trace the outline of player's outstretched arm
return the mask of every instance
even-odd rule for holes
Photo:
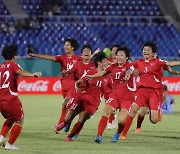
[[[19,69],[17,72],[17,74],[18,74],[25,77],[40,77],[41,76],[41,72],[30,73],[30,72],[23,70]]]
[[[168,61],[165,63],[169,66],[179,66],[180,65],[180,61]]]
[[[99,48],[96,50],[95,51],[91,57],[90,61],[91,60],[92,60],[96,54],[97,54],[103,50],[100,48]]]
[[[167,71],[172,74],[174,74],[179,75],[180,73],[180,71],[177,71],[169,67]]]
[[[86,75],[86,77],[91,79],[100,77],[104,76],[107,72],[106,71],[102,71],[100,72],[96,73],[98,74],[90,75]]]
[[[29,57],[35,57],[48,60],[55,61],[56,61],[56,60],[55,56],[52,56],[40,54],[29,53],[28,56]]]

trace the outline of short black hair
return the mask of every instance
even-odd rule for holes
[[[102,60],[108,58],[106,57],[104,52],[101,52],[97,53],[95,56],[94,54],[93,61],[95,66],[98,67],[98,62],[102,62]]]
[[[125,47],[121,47],[117,48],[116,52],[116,56],[119,51],[123,51],[128,59],[130,59],[130,51],[128,47],[124,46]]]
[[[15,56],[17,55],[17,45],[13,44],[9,45],[7,45],[3,48],[2,52],[2,56],[3,56],[5,60],[10,60]]]
[[[87,48],[91,50],[92,53],[92,47],[88,44],[84,45],[83,45],[81,50],[81,54],[85,48]]]
[[[112,44],[111,51],[112,49],[112,48],[116,47],[117,48],[122,47],[118,44],[114,44],[113,46]]]
[[[150,41],[146,42],[142,45],[142,51],[144,47],[147,46],[152,48],[152,52],[155,53],[157,52],[157,44],[153,42]]]
[[[79,46],[79,45],[76,39],[72,38],[69,38],[65,40],[64,43],[66,42],[70,42],[71,46],[74,47],[74,52]]]

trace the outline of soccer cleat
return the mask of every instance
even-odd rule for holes
[[[102,143],[102,137],[100,136],[96,136],[97,137],[93,140],[97,143],[100,144]]]
[[[112,129],[116,128],[116,115],[113,116],[115,117],[114,120],[112,122]]]
[[[113,130],[113,125],[110,123],[107,124],[107,129],[111,130],[112,128]]]
[[[68,142],[72,142],[73,141],[70,137],[66,137],[64,140]]]
[[[121,140],[125,140],[126,138],[126,136],[124,135],[122,135],[118,138]]]
[[[113,142],[113,143],[118,141],[120,136],[120,133],[116,132],[112,138],[111,142]]]
[[[5,146],[5,139],[1,134],[0,137],[0,145]]]
[[[19,150],[14,144],[10,144],[7,142],[5,146],[5,149],[8,150]]]
[[[135,133],[140,133],[141,132],[141,128],[136,128]]]
[[[64,132],[68,132],[70,128],[71,124],[69,124],[64,127]]]
[[[72,137],[74,138],[78,138],[78,134],[76,134]]]

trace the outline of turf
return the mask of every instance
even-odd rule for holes
[[[12,153],[15,154],[54,154],[54,153],[61,154],[65,153],[66,154],[100,154],[98,153],[109,154],[119,153],[136,154],[142,153],[149,154],[155,153],[160,154],[169,154],[180,153],[180,96],[174,96],[176,103],[174,106],[174,111],[172,115],[163,115],[163,121],[155,125],[149,122],[148,114],[146,117],[142,127],[142,133],[138,134],[134,133],[136,117],[130,130],[126,140],[120,140],[116,143],[111,143],[111,138],[116,130],[105,130],[102,144],[96,144],[93,140],[96,135],[98,122],[101,117],[104,104],[103,102],[99,109],[93,118],[88,121],[87,122],[79,137],[70,143],[64,141],[65,136],[66,138],[66,133],[63,131],[57,136],[50,127],[57,123],[60,114],[62,97],[55,95],[44,95],[46,96],[38,95],[33,96],[31,95],[24,95],[19,97],[23,103],[25,114],[25,121],[23,129],[21,134],[16,143],[16,146],[21,149],[18,151],[10,151],[4,150],[4,148],[0,146],[0,154]],[[0,119],[1,126],[4,120],[2,116],[1,115]],[[77,119],[73,120],[77,122]]]

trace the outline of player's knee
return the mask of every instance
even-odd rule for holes
[[[150,123],[156,124],[158,121],[158,117],[151,117],[150,121],[152,122]]]

